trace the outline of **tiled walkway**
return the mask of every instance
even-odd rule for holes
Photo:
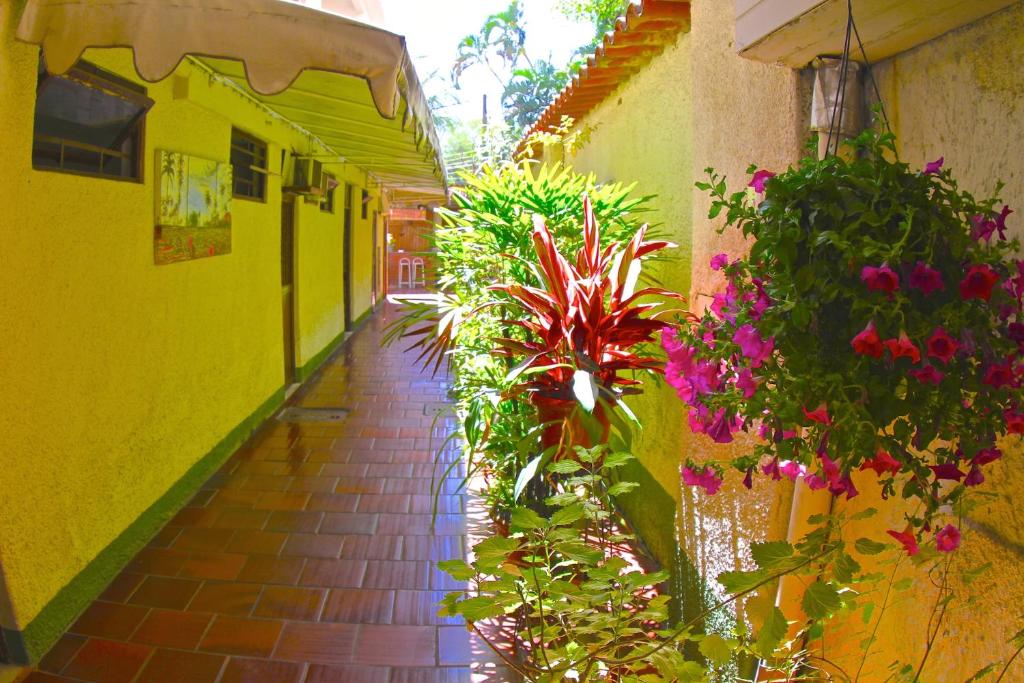
[[[437,618],[435,604],[454,584],[434,567],[432,561],[462,555],[466,531],[466,497],[456,493],[457,481],[446,482],[435,527],[431,528],[431,477],[435,472],[434,453],[451,421],[433,421],[446,400],[444,383],[419,369],[398,347],[382,348],[382,331],[393,308],[376,315],[292,402],[305,407],[343,407],[352,411],[340,424],[271,422],[225,465],[89,607],[27,679],[31,683],[66,681],[180,682],[437,683],[514,680],[486,663],[495,659],[459,622]],[[452,448],[443,458],[449,462],[457,454]]]

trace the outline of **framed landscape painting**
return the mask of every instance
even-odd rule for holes
[[[160,265],[231,253],[231,214],[232,180],[230,165],[177,152],[157,149],[158,177],[157,217],[154,235],[154,261]]]

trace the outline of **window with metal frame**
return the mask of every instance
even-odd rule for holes
[[[40,58],[34,119],[32,158],[33,169],[57,171],[115,179],[142,181],[145,115],[155,102],[146,95],[147,89],[81,60],[64,75],[49,74]]]
[[[266,201],[267,169],[267,144],[255,137],[232,127],[230,159],[232,167],[233,183],[233,196],[237,198],[250,199],[261,201]]]

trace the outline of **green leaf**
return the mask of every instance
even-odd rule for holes
[[[525,507],[519,507],[512,511],[510,520],[511,526],[514,530],[528,530],[537,529],[545,527],[547,523],[545,519],[533,510]]]
[[[519,548],[519,542],[518,540],[501,536],[492,536],[474,546],[474,553],[479,564],[490,567],[495,566],[504,562],[510,554]]]
[[[762,569],[772,569],[785,565],[789,559],[793,557],[794,549],[790,544],[784,541],[770,541],[772,542],[754,543],[751,546],[751,554],[755,563]]]
[[[466,599],[457,604],[457,611],[464,616],[466,620],[471,622],[503,615],[505,611],[504,607],[490,596],[479,596]]]
[[[476,576],[476,571],[463,560],[459,559],[451,559],[437,562],[438,568],[450,575],[454,579],[458,581],[465,581],[471,579]]]
[[[842,584],[848,584],[852,582],[854,577],[861,569],[860,564],[852,557],[847,553],[844,552],[839,554],[834,565],[834,569],[835,579]]]
[[[773,606],[768,612],[759,632],[754,647],[755,651],[763,657],[768,658],[772,657],[775,651],[787,634],[788,628],[788,622],[785,616],[779,608]]]
[[[531,459],[519,474],[514,487],[513,499],[517,501],[523,490],[536,474],[540,465],[541,461],[544,456],[541,455]]]
[[[712,634],[705,637],[699,644],[699,650],[704,657],[716,667],[722,667],[729,663],[732,655],[732,648],[729,641],[717,634]]]
[[[855,546],[858,553],[865,555],[876,555],[886,550],[888,546],[882,543],[877,542],[867,538],[861,538],[856,541]]]
[[[559,510],[552,515],[549,522],[553,526],[563,526],[571,524],[581,519],[584,515],[584,508],[582,504],[577,503],[566,507]]]
[[[755,571],[732,571],[720,573],[717,578],[727,592],[734,594],[751,590],[756,587],[767,579],[769,575],[763,570]]]
[[[625,494],[640,486],[635,482],[618,482],[608,488],[608,494],[613,497]]]
[[[552,463],[547,468],[549,472],[557,474],[572,474],[582,469],[582,466],[574,460],[568,459],[563,459]]]
[[[978,671],[965,681],[964,683],[975,683],[982,680],[999,669],[1001,663],[997,662],[988,665]]]
[[[878,511],[877,508],[869,507],[851,516],[849,520],[854,521],[871,518],[876,515]]]
[[[837,590],[832,584],[821,580],[818,580],[808,586],[804,594],[801,605],[806,615],[812,619],[822,619],[836,612],[841,606],[841,600]]]

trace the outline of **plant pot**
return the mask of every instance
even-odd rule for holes
[[[552,459],[575,458],[575,446],[591,448],[596,445],[606,443],[610,432],[610,424],[603,405],[598,404],[588,417],[575,401],[548,398],[534,395],[531,400],[537,410],[539,422],[544,426],[541,436],[541,445],[545,451],[552,448],[557,449]],[[588,430],[587,421],[597,428]]]

